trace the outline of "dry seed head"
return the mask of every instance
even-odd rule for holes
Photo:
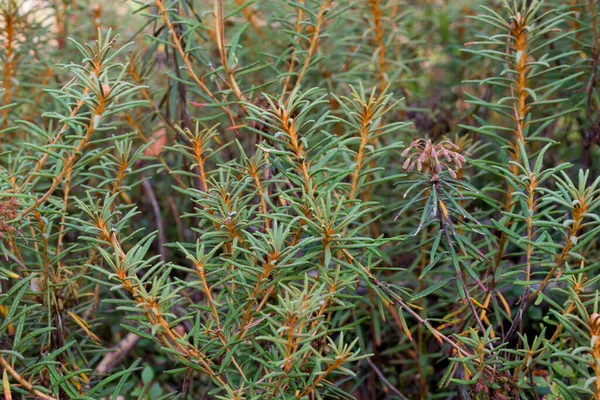
[[[6,233],[12,233],[16,231],[16,227],[8,225],[8,221],[12,220],[17,218],[18,214],[17,210],[19,205],[18,198],[12,197],[7,200],[0,202],[0,239],[2,239]]]
[[[435,144],[429,139],[426,140],[421,138],[412,142],[402,153],[402,157],[407,157],[402,167],[409,172],[412,172],[416,166],[417,171],[429,173],[436,176],[446,170],[452,178],[456,178],[456,172],[461,169],[466,160],[460,153],[459,147],[447,140]]]

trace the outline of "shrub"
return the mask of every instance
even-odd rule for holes
[[[600,41],[597,2],[510,1],[454,2],[235,1],[55,2],[8,0],[0,3],[3,44],[0,171],[0,362],[4,398],[81,399],[85,398],[344,399],[349,398],[600,399],[599,253],[598,249],[600,190],[596,145],[600,143],[598,78]]]

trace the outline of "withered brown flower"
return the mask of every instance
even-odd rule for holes
[[[17,211],[19,204],[17,198],[13,197],[7,200],[0,202],[0,239],[3,239],[6,233],[12,233],[16,231],[15,227],[8,224],[8,221],[15,219],[18,215]]]
[[[461,169],[466,160],[460,153],[459,147],[447,140],[434,144],[430,139],[426,139],[419,138],[411,143],[402,153],[402,157],[407,157],[402,167],[409,172],[415,169],[420,172],[428,172],[435,176],[446,170],[452,178],[456,178],[456,172]]]

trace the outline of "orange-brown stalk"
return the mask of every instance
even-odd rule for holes
[[[574,245],[581,229],[582,229],[585,215],[588,209],[588,205],[586,203],[585,197],[580,197],[577,202],[574,208],[572,217],[574,221],[569,227],[569,229],[564,241],[565,242],[561,252],[556,258],[555,265],[549,272],[536,290],[528,296],[528,301],[532,301],[546,286],[552,278],[556,272],[558,270],[562,271],[564,265],[568,258],[571,249]]]
[[[71,183],[72,169],[67,174],[66,178],[63,185],[63,201],[64,205],[63,208],[63,212],[61,216],[61,222],[59,226],[59,233],[57,243],[57,248],[56,253],[59,254],[62,250],[62,245],[65,233],[65,222],[68,209],[68,204],[69,196],[71,188]],[[59,260],[59,266],[61,263]]]
[[[600,400],[600,340],[597,339],[600,337],[600,314],[594,313],[590,315],[589,324],[589,328],[591,337],[596,337],[592,351],[591,350],[593,360],[592,363],[592,368],[594,372],[596,379],[594,383],[594,400]]]
[[[77,146],[70,155],[64,157],[62,169],[58,175],[53,179],[50,187],[42,197],[34,201],[32,205],[22,212],[21,216],[26,216],[47,200],[53,194],[65,177],[71,174],[73,168],[76,162],[82,155],[82,151],[88,144],[96,129],[97,120],[105,111],[108,104],[109,91],[101,90],[98,94],[97,102],[91,111],[91,118],[85,130],[85,134]],[[40,159],[32,171],[18,189],[19,193],[23,191],[27,185],[35,175],[36,172],[40,171],[50,155],[46,152]],[[99,58],[93,61],[93,67],[90,72],[99,78],[104,66]],[[68,130],[69,126],[66,122],[57,135],[49,145],[54,145],[58,143],[64,133]],[[79,100],[70,114],[71,117],[75,116],[84,104],[83,100]],[[83,94],[88,94],[90,89],[86,87]],[[91,66],[88,62],[87,66]]]
[[[527,187],[528,196],[527,197],[527,206],[528,206],[526,222],[527,237],[528,241],[526,248],[526,281],[529,282],[531,275],[531,266],[533,251],[532,242],[533,244],[535,232],[533,230],[533,216],[536,209],[535,191],[537,190],[537,178],[533,173],[529,179]]]
[[[178,52],[186,68],[186,71],[189,76],[204,93],[217,104],[218,102],[214,95],[212,90],[209,89],[203,81],[194,71],[190,57],[183,47],[181,40],[177,35],[177,31],[172,23],[164,6],[164,0],[156,0],[155,2],[158,10],[168,30],[171,34],[171,39],[176,51]],[[236,119],[228,106],[222,105],[220,108],[229,116],[232,121]]]
[[[263,262],[262,268],[262,272],[257,273],[257,281],[253,289],[252,295],[243,311],[241,321],[236,339],[236,341],[244,338],[247,333],[252,317],[253,305],[255,304],[258,297],[263,289],[263,282],[267,281],[275,267],[279,258],[279,252],[274,251],[269,253],[265,262]]]
[[[259,197],[260,206],[260,210],[265,216],[265,229],[268,229],[270,225],[270,219],[268,216],[268,210],[267,203],[265,199],[268,195],[268,190],[266,189],[261,181],[260,172],[255,164],[251,164],[248,169],[248,174],[253,181]]]
[[[27,177],[24,181],[16,190],[19,194],[24,190],[26,186],[36,175],[42,168],[49,157],[49,153],[44,153],[41,157],[37,162],[33,170],[29,172]],[[69,129],[69,125],[65,122],[54,139],[47,146],[53,146],[57,144],[62,137],[65,132]],[[70,113],[69,117],[74,117],[85,103],[81,99],[73,109]],[[85,88],[83,93],[85,94],[89,93],[89,89]]]
[[[137,122],[133,118],[129,112],[124,116],[128,125],[137,133],[139,137],[144,143],[148,144],[151,140],[144,134],[143,130]],[[181,180],[178,176],[172,173],[172,169],[167,163],[164,157],[163,158],[159,153],[156,157],[170,175],[175,180],[179,187],[186,188],[185,184]]]
[[[194,158],[199,170],[199,177],[202,185],[201,190],[206,192],[208,189],[208,185],[207,178],[205,170],[205,161],[204,150],[202,140],[203,139],[199,137],[195,137],[192,141],[191,145],[192,145],[194,156]]]
[[[296,350],[298,346],[298,343],[301,339],[301,335],[304,325],[299,323],[297,315],[292,313],[286,320],[284,324],[286,328],[287,336],[286,345],[285,362],[282,367],[283,373],[284,374],[280,375],[274,388],[270,393],[267,400],[269,400],[277,396],[280,391],[284,391],[288,384],[283,384],[284,377],[288,375],[295,363],[295,358],[291,356]],[[308,302],[307,297],[303,298],[303,302]]]
[[[40,213],[35,209],[32,214],[37,226],[39,234],[39,241],[41,242],[42,248],[40,249],[35,248],[41,256],[43,268],[42,276],[48,276],[50,273],[49,252],[49,244],[47,235],[42,234],[46,231],[46,224]],[[33,226],[31,226],[32,234],[34,231]]]
[[[226,338],[224,337],[217,308],[216,307],[215,302],[212,296],[211,289],[207,282],[204,265],[200,263],[196,263],[195,267],[197,275],[198,275],[201,281],[202,286],[207,297],[207,300],[211,309],[212,314],[216,324],[216,335],[219,340],[226,349],[227,353],[231,353],[231,350],[227,344]],[[244,381],[248,380],[247,379],[242,369],[237,362],[234,356],[231,357],[232,362],[240,374]]]
[[[124,290],[130,294],[138,307],[143,308],[145,316],[152,325],[158,325],[163,329],[157,335],[161,344],[167,347],[173,347],[177,350],[181,357],[191,362],[197,362],[202,368],[202,370],[224,387],[228,387],[224,379],[212,370],[213,364],[207,356],[194,346],[185,340],[181,334],[171,326],[161,313],[157,299],[146,296],[135,286],[131,283],[131,279],[128,275],[126,260],[126,256],[117,237],[115,232],[110,232],[104,221],[100,219],[95,221],[97,227],[100,231],[99,238],[110,243],[116,250],[116,255],[121,261],[115,275],[120,282]]]
[[[303,181],[303,187],[307,196],[314,196],[314,187],[311,183],[312,179],[309,172],[310,162],[307,161],[304,155],[304,150],[297,131],[296,120],[291,117],[289,112],[282,107],[275,111],[276,115],[281,121],[281,130],[289,136],[288,146],[293,154],[292,163],[298,166],[296,171]],[[302,232],[302,228],[305,222],[301,220],[299,228],[295,232],[292,238],[290,245],[295,245],[300,238]],[[307,218],[310,217],[310,208],[305,204],[302,208],[304,214]],[[309,190],[312,186],[313,191]]]
[[[33,386],[28,380],[23,377],[4,359],[2,355],[0,355],[0,366],[2,370],[6,371],[10,375],[18,382],[20,386],[32,395],[38,398],[46,400],[58,400],[53,397],[41,392],[33,387]]]
[[[370,98],[368,103],[363,105],[363,112],[361,116],[361,121],[359,133],[360,141],[358,149],[355,158],[355,162],[356,166],[351,175],[351,182],[349,199],[355,199],[359,188],[359,181],[362,168],[364,167],[365,151],[366,146],[370,144],[369,126],[371,126],[373,113],[373,107],[375,102],[373,98]]]
[[[147,87],[145,86],[141,76],[137,70],[135,66],[135,59],[131,56],[129,56],[128,70],[133,80],[136,85],[140,86],[140,91],[143,97],[149,104],[152,109],[161,119],[166,126],[171,127],[171,126],[154,101]]]
[[[297,400],[301,399],[305,396],[314,392],[315,388],[332,372],[341,366],[345,361],[343,358],[340,358],[335,360],[332,364],[330,364],[324,372],[316,379],[313,382],[309,387],[307,387],[296,395]]]
[[[507,60],[507,69],[515,70],[510,87],[511,94],[516,100],[513,104],[513,120],[515,124],[514,137],[512,144],[512,160],[518,162],[520,158],[520,147],[519,142],[524,145],[524,131],[529,108],[527,101],[529,94],[527,90],[528,82],[527,75],[530,69],[527,65],[527,60],[529,56],[528,47],[529,22],[526,17],[519,13],[513,20],[511,25],[510,36],[507,43],[507,48],[515,55],[515,59],[511,62]],[[504,249],[507,243],[507,235],[502,231],[498,251],[494,262],[492,280],[495,276],[495,272],[499,266],[504,254]],[[513,205],[513,197],[514,189],[508,184],[504,206],[504,211],[510,211]],[[518,168],[516,164],[511,164],[509,167],[511,173],[516,174]]]
[[[303,180],[303,186],[307,193],[309,192],[311,178],[309,172],[310,163],[306,161],[302,144],[301,145],[299,134],[297,130],[296,121],[292,118],[287,110],[280,108],[276,113],[278,118],[282,121],[282,129],[289,137],[289,146],[294,155],[295,161],[299,164],[298,171]]]
[[[535,192],[537,188],[537,178],[534,174],[530,174],[528,178],[528,182],[526,186],[527,196],[527,206],[526,229],[528,241],[526,247],[526,282],[530,282],[531,276],[531,266],[533,251],[532,243],[533,243],[535,233],[533,229],[533,217],[536,207]],[[508,331],[504,337],[505,342],[509,340],[516,330],[523,323],[523,314],[527,306],[531,285],[527,284],[521,297],[518,311]]]
[[[443,334],[431,325],[428,321],[424,319],[417,313],[413,309],[414,306],[411,307],[397,296],[392,296],[391,302],[383,301],[384,305],[398,305],[414,318],[428,329],[440,343],[444,342],[448,344],[459,354],[466,357],[470,357],[471,355],[464,347],[462,344]],[[370,271],[361,264],[349,253],[347,249],[341,249],[342,252],[347,262],[358,266],[365,274],[369,280],[389,294],[384,285],[375,278]]]
[[[317,20],[313,30],[312,28],[310,43],[302,68],[297,75],[295,83],[289,90],[289,92],[293,92],[295,88],[300,85],[310,66],[313,57],[319,43],[319,37],[325,21],[325,15],[329,9],[330,0],[324,0],[318,11],[316,19]],[[286,83],[284,85],[281,99],[288,92],[287,83],[289,83],[289,79],[286,79]],[[293,71],[293,67],[292,63],[294,59],[293,57],[290,66],[290,72]],[[298,21],[299,25],[302,22]],[[299,12],[299,19],[301,15]]]
[[[4,21],[5,42],[4,45],[5,61],[4,65],[3,84],[4,93],[3,94],[3,105],[6,106],[10,104],[12,91],[12,82],[16,68],[16,61],[15,46],[16,36],[18,33],[16,29],[17,9],[16,3],[12,0],[11,0],[7,6],[1,10]],[[2,108],[2,125],[0,126],[0,130],[6,128],[8,121],[9,108]]]
[[[553,335],[549,341],[549,343],[554,343],[558,339],[564,328],[563,324],[559,322],[559,323]],[[572,312],[576,310],[577,306],[575,301],[571,301],[561,314],[564,316],[569,316]],[[579,297],[582,292],[584,291],[585,287],[578,281],[573,287],[573,291],[575,296]],[[543,349],[538,356],[539,357],[546,352],[546,349]]]
[[[330,285],[328,292],[328,296],[326,297],[314,318],[314,320],[310,327],[310,331],[314,330],[317,326],[321,317],[325,314],[325,312],[329,306],[332,298],[337,289],[337,285],[335,281]],[[302,357],[299,363],[300,366],[304,365],[305,359],[311,354],[307,352]],[[328,316],[327,322],[330,322],[331,312]],[[337,268],[339,272],[339,264]]]
[[[251,24],[256,32],[260,35],[261,33],[261,29],[262,23],[257,11],[253,6],[247,6],[243,8],[242,12],[246,18]],[[246,0],[234,0],[238,6],[242,6],[246,4]]]
[[[53,179],[50,187],[42,197],[34,201],[32,205],[23,211],[21,215],[26,216],[47,200],[55,191],[66,176],[71,173],[76,161],[80,158],[82,151],[88,144],[95,130],[94,125],[94,119],[100,116],[104,110],[105,106],[103,98],[99,98],[98,105],[93,111],[91,120],[86,129],[85,135],[72,153],[63,159],[63,166],[60,173]]]
[[[511,89],[517,100],[513,105],[514,115],[514,120],[516,125],[515,134],[515,140],[513,159],[518,162],[519,156],[519,148],[515,142],[519,141],[524,144],[524,138],[523,134],[525,126],[525,119],[529,111],[529,107],[527,101],[529,94],[527,91],[528,81],[527,75],[530,69],[527,65],[527,60],[529,56],[528,49],[528,37],[529,29],[528,22],[523,15],[518,14],[513,22],[510,35],[512,39],[511,46],[515,55],[515,61],[512,66],[516,72],[516,76],[511,85]]]
[[[294,51],[291,55],[290,60],[288,64],[288,73],[283,84],[283,90],[281,96],[282,100],[287,90],[290,86],[291,78],[293,72],[296,66],[296,52]],[[302,7],[298,7],[296,21],[294,31],[297,37],[302,33],[303,29],[304,10]],[[299,4],[304,5],[305,0],[299,0]]]
[[[381,0],[369,0],[369,3],[373,19],[374,30],[377,47],[378,59],[378,70],[377,74],[379,82],[379,89],[382,93],[387,86],[386,71],[387,73],[386,56],[386,47],[384,41],[385,34],[382,21],[382,16],[380,7],[381,3]]]
[[[93,12],[93,18],[94,34],[97,41],[98,38],[98,33],[101,26],[101,19],[102,9],[100,4],[99,3],[95,3],[92,8]]]
[[[247,108],[244,103],[246,100],[237,83],[232,68],[229,66],[227,54],[225,47],[225,37],[224,25],[225,27],[223,4],[223,0],[213,0],[213,8],[215,25],[215,29],[217,45],[225,75],[230,88],[240,103],[243,110],[247,113]],[[230,49],[230,51],[235,51],[235,49]]]
[[[58,43],[58,48],[63,50],[66,46],[66,28],[65,21],[67,21],[67,6],[65,0],[59,0],[56,6],[55,15],[57,34],[56,38]]]

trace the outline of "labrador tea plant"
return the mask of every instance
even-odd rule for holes
[[[0,255],[0,366],[4,399],[420,399],[600,399],[600,219],[599,2],[538,0],[419,1],[239,0],[70,1],[7,0],[0,2]]]

